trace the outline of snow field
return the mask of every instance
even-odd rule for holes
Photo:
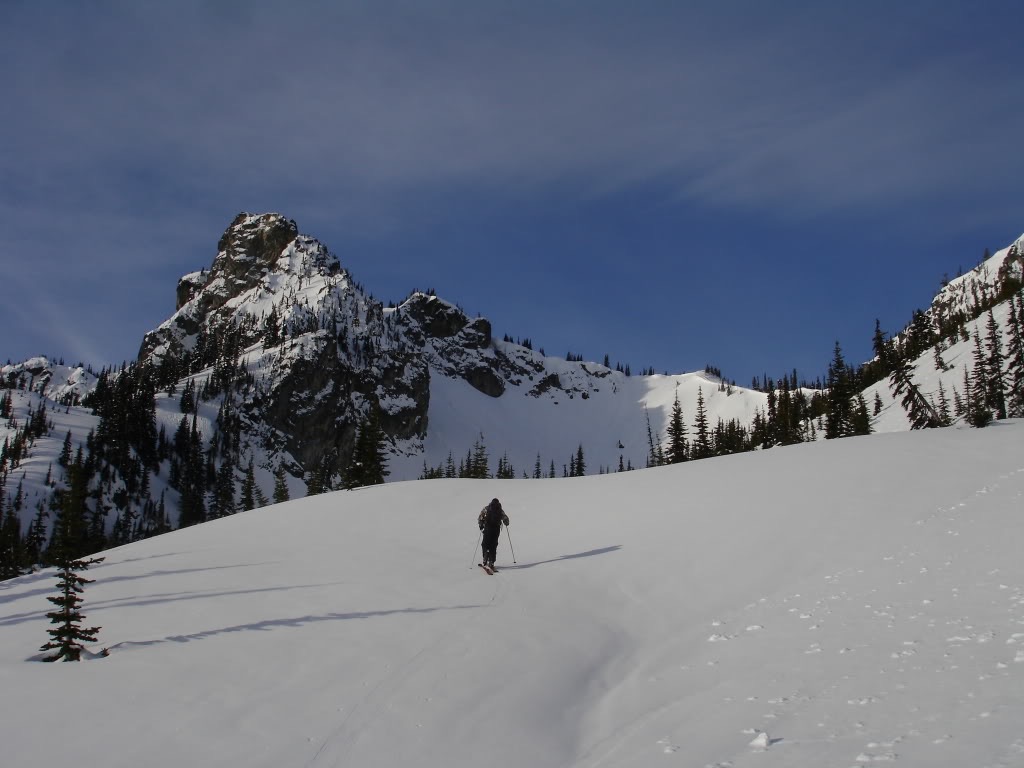
[[[0,708],[6,767],[53,765],[66,761],[108,767],[201,765],[300,766],[656,766],[1015,766],[1023,761],[1024,650],[1024,424],[1005,421],[985,430],[949,429],[854,438],[615,475],[536,481],[444,480],[402,483],[287,502],[112,550],[86,590],[84,610],[111,656],[79,664],[32,664],[45,635],[52,572],[0,583],[0,683],[17,693]],[[503,532],[493,578],[475,568],[476,513],[494,495],[509,513],[516,563]]]

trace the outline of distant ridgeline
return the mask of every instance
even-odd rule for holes
[[[681,375],[631,374],[628,366],[549,356],[529,340],[493,339],[490,323],[428,292],[413,292],[401,303],[385,305],[364,290],[327,248],[282,216],[240,214],[224,232],[210,268],[186,275],[178,282],[176,312],[143,338],[136,362],[102,372],[40,358],[0,367],[0,575],[7,577],[47,559],[48,543],[56,522],[70,515],[78,555],[305,494],[419,477],[548,478],[627,470],[815,440],[964,422],[982,426],[990,419],[1024,415],[1022,240],[984,260],[976,269],[945,283],[928,310],[915,311],[907,327],[890,338],[875,324],[875,358],[859,366],[847,363],[837,342],[825,379],[802,381],[795,371],[740,387],[713,368]]]

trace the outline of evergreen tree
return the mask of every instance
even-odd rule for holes
[[[88,507],[89,489],[89,477],[85,468],[81,448],[67,471],[67,487],[54,492],[51,503],[56,513],[54,524],[54,531],[47,553],[48,563],[59,564],[80,558],[90,552],[90,535],[89,526],[90,512]]]
[[[187,439],[186,454],[182,462],[181,477],[181,489],[179,526],[184,527],[204,522],[207,518],[205,495],[207,484],[207,471],[202,448],[202,439],[198,431],[197,420],[193,417]]]
[[[651,426],[649,411],[645,408],[646,428],[649,451],[647,461],[647,466],[652,467],[657,466],[661,463],[660,452],[657,447],[655,441]]]
[[[940,378],[939,384],[937,412],[939,416],[941,426],[949,426],[952,422],[952,418],[950,410],[950,405],[942,382]]]
[[[58,464],[62,467],[66,468],[69,464],[72,456],[72,437],[70,429],[66,434],[58,460]]]
[[[42,562],[42,555],[46,540],[46,522],[47,513],[41,500],[37,505],[35,516],[30,524],[23,543],[23,562],[27,565],[34,565]]]
[[[216,475],[216,479],[210,509],[210,519],[216,519],[234,514],[237,510],[235,500],[235,491],[234,468],[229,457],[226,457],[221,463]]]
[[[254,459],[250,456],[245,475],[242,485],[240,502],[242,510],[250,510],[257,507],[255,493],[256,486],[254,472]]]
[[[876,380],[883,378],[891,372],[892,366],[892,352],[890,344],[887,341],[883,332],[880,327],[880,321],[876,318],[875,330],[873,335],[872,344],[877,366]]]
[[[1013,298],[1008,302],[1010,306],[1010,334],[1008,356],[1007,360],[1009,388],[1009,395],[1007,405],[1008,416],[1015,418],[1024,418],[1024,292],[1017,295],[1016,306]]]
[[[180,401],[180,409],[183,414],[191,414],[196,410],[195,387],[195,380],[190,378],[183,389]]]
[[[61,558],[58,564],[58,595],[46,598],[57,607],[46,615],[55,626],[47,631],[52,638],[39,649],[46,651],[52,650],[56,652],[44,659],[48,661],[79,661],[85,643],[96,642],[99,627],[86,628],[81,626],[81,621],[86,617],[81,612],[83,586],[94,581],[78,575],[80,571],[86,570],[91,566],[102,562],[105,558],[91,558],[87,559],[71,558],[66,555],[67,550],[61,548]]]
[[[980,334],[976,331],[974,335],[974,348],[972,354],[974,365],[970,379],[971,393],[971,411],[969,419],[974,426],[985,426],[992,420],[993,408],[990,399],[990,384],[988,376],[987,363],[983,348]],[[987,417],[982,416],[983,411],[987,413]]]
[[[828,409],[826,415],[826,424],[825,439],[834,439],[850,435],[851,408],[850,401],[853,394],[852,378],[851,373],[844,359],[839,342],[835,341],[834,355],[828,370]]]
[[[306,493],[307,497],[318,495],[324,492],[324,483],[323,460],[315,464],[309,475],[309,479],[307,483],[307,489]]]
[[[380,426],[378,411],[371,405],[367,418],[357,431],[357,436],[352,456],[345,477],[344,487],[348,489],[384,483],[385,478],[389,473],[387,469],[386,438]]]
[[[20,517],[14,503],[5,511],[0,503],[0,580],[13,578],[21,574],[22,570],[23,556]],[[3,492],[3,485],[0,481],[0,500],[2,502]],[[19,483],[19,495],[21,492],[21,487]],[[0,480],[4,477],[0,475]]]
[[[682,463],[688,459],[687,433],[677,390],[676,392],[669,422],[666,429],[668,441],[668,445],[665,454],[666,461],[670,464]]]
[[[576,477],[582,477],[585,475],[586,465],[584,459],[584,454],[582,444],[580,444],[576,453],[575,462]]]
[[[288,487],[286,482],[284,465],[281,462],[277,467],[274,473],[275,480],[273,492],[273,500],[275,504],[284,502],[289,500],[289,494]]]
[[[695,437],[692,452],[693,459],[704,459],[712,456],[714,452],[711,443],[711,437],[706,409],[701,387],[699,386],[694,427]]]
[[[986,344],[987,356],[985,361],[986,377],[986,398],[991,409],[995,411],[998,419],[1006,419],[1007,411],[1004,389],[1003,358],[1000,329],[995,320],[992,309],[989,309],[987,319],[987,335]]]
[[[80,611],[82,586],[91,581],[77,574],[95,563],[102,562],[103,558],[83,559],[86,536],[85,499],[88,489],[88,480],[79,453],[68,472],[69,488],[55,495],[58,500],[58,512],[48,553],[51,561],[58,567],[59,596],[46,598],[58,608],[46,614],[56,626],[48,631],[52,639],[40,649],[57,651],[46,660],[79,661],[83,642],[95,642],[95,635],[99,628],[81,628],[80,623],[84,617]]]
[[[481,433],[479,440],[475,442],[471,452],[470,472],[469,476],[478,479],[486,479],[490,477],[489,462],[489,456],[485,445],[483,433]]]
[[[870,418],[866,401],[862,393],[858,393],[855,398],[856,404],[852,412],[851,431],[851,435],[869,435],[872,431]]]
[[[898,398],[902,396],[901,402],[909,417],[912,429],[931,428],[941,426],[941,420],[931,403],[927,400],[914,383],[912,377],[912,365],[910,359],[905,356],[895,362],[894,369],[890,376],[890,387],[894,396]]]

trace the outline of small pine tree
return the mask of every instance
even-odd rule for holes
[[[272,499],[273,498],[274,503],[281,503],[289,500],[289,492],[285,477],[285,471],[283,463],[280,463],[274,473],[275,480]]]
[[[94,581],[80,576],[79,572],[103,561],[103,558],[75,559],[67,558],[58,565],[58,595],[46,598],[58,608],[45,614],[55,626],[47,631],[52,638],[39,649],[45,651],[52,650],[56,652],[44,659],[48,661],[79,661],[84,643],[96,642],[96,636],[100,627],[83,628],[80,623],[85,617],[80,610],[84,585]]]
[[[58,567],[58,581],[59,595],[46,598],[58,608],[46,614],[55,626],[47,631],[52,639],[39,650],[54,650],[54,654],[45,658],[49,661],[79,661],[83,642],[95,642],[99,627],[83,628],[80,623],[84,617],[80,610],[82,587],[92,581],[77,574],[92,565],[102,562],[103,558],[84,558],[81,553],[84,522],[81,518],[81,511],[78,507],[84,486],[84,474],[78,458],[71,466],[71,488],[60,497],[60,508],[49,550],[51,560]]]

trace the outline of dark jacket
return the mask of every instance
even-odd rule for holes
[[[481,531],[495,531],[499,529],[502,523],[509,525],[509,519],[501,507],[500,503],[497,499],[493,499],[480,513],[478,517],[478,526]]]

